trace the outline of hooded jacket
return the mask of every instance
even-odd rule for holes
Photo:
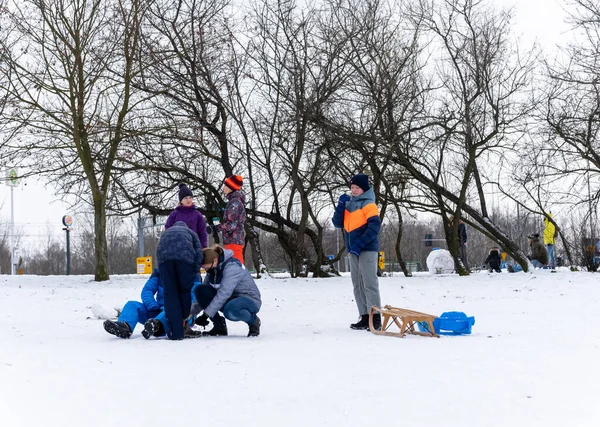
[[[259,310],[262,304],[260,292],[256,284],[249,271],[242,267],[241,263],[237,259],[233,258],[233,251],[224,248],[224,253],[219,259],[218,265],[213,269],[208,271],[203,281],[203,285],[209,285],[215,288],[217,292],[209,305],[203,311],[211,318],[224,307],[229,300],[240,297],[246,297],[253,301]]]
[[[544,265],[548,264],[548,253],[545,247],[542,243],[538,233],[530,238],[530,255],[527,257],[531,260],[536,260],[540,262],[540,263]]]
[[[545,227],[543,235],[544,235],[544,244],[546,245],[550,244],[554,245],[555,243],[556,226],[550,221],[548,217],[547,216],[544,220]],[[553,216],[550,214],[547,215],[551,218]]]
[[[196,233],[189,229],[187,225],[182,221],[178,221],[171,227],[163,232],[160,238],[157,250],[157,256],[159,264],[166,261],[182,261],[193,265],[195,270],[199,270],[202,263],[203,257],[202,247]]]
[[[244,224],[246,215],[244,206],[245,204],[245,194],[241,191],[237,190],[227,194],[228,203],[223,214],[223,221],[221,227],[223,238],[223,244],[231,244],[244,245],[245,241],[245,237]]]
[[[372,186],[369,190],[356,197],[351,197],[350,201],[345,203],[341,202],[336,207],[332,221],[335,228],[344,228],[344,235],[347,252],[353,251],[359,253],[362,251],[379,251],[379,245],[378,235],[381,227],[381,221],[379,215],[379,210],[375,202],[375,196]]]
[[[488,256],[484,262],[484,264],[488,264],[489,268],[495,269],[493,268],[500,268],[501,264],[502,264],[502,260],[500,252],[498,249],[493,248],[489,252]]]

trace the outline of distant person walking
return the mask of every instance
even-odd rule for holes
[[[462,220],[459,220],[458,237],[458,255],[464,266],[467,270],[471,270],[470,269],[467,258],[467,235],[466,226]],[[450,226],[453,227],[454,223],[454,215],[449,217],[450,222]],[[453,228],[450,229],[453,230]]]
[[[208,237],[206,229],[206,221],[202,213],[198,211],[193,200],[193,193],[186,184],[182,183],[179,186],[178,199],[179,197],[179,204],[169,216],[165,224],[165,231],[171,227],[178,221],[183,221],[190,229],[196,233],[203,248],[208,247]]]
[[[245,195],[241,189],[243,182],[243,178],[238,175],[233,175],[224,179],[223,186],[223,192],[227,199],[227,204],[224,211],[222,224],[217,226],[222,233],[224,248],[233,251],[233,257],[237,259],[244,265],[244,256],[243,252],[245,241],[245,234],[244,225],[246,217],[245,206]]]
[[[343,228],[346,248],[350,258],[350,268],[355,300],[360,317],[358,322],[350,325],[352,329],[362,330],[369,329],[369,318],[370,308],[375,305],[381,308],[381,304],[377,272],[379,244],[378,236],[381,228],[381,223],[373,189],[369,184],[368,176],[364,174],[357,174],[351,178],[350,183],[351,196],[343,193],[339,198],[332,221],[336,228]],[[381,329],[381,319],[380,314],[374,314],[373,323],[376,329]]]
[[[548,255],[548,264],[551,269],[555,269],[556,265],[555,256],[555,239],[557,235],[557,229],[550,219],[552,218],[552,214],[548,212],[548,216],[544,218],[544,224],[545,226],[543,235],[544,237],[544,242]]]

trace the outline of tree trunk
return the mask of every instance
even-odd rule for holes
[[[398,217],[398,230],[395,247],[395,251],[399,265],[405,276],[406,277],[412,277],[412,273],[407,269],[406,264],[402,256],[400,246],[401,248],[401,243],[403,231],[403,220],[400,208],[397,204],[396,206],[396,210]]]
[[[95,281],[102,281],[109,280],[109,272],[108,249],[106,234],[106,215],[105,198],[101,196],[98,192],[94,191],[93,199],[94,209],[94,222],[95,244],[95,259],[96,263],[95,268]]]
[[[268,272],[263,258],[258,233],[254,229],[250,222],[246,221],[245,223],[246,237],[246,241],[250,244],[252,251],[252,262],[255,269],[257,273],[257,279],[261,278],[261,274],[268,274]]]

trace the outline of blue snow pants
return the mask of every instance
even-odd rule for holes
[[[117,321],[126,322],[129,326],[132,332],[138,323],[143,324],[150,318],[153,318],[159,315],[163,310],[152,310],[148,311],[143,303],[136,301],[128,301],[125,305]]]

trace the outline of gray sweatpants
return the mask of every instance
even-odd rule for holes
[[[374,251],[362,251],[359,257],[350,254],[350,268],[354,294],[358,310],[360,315],[369,314],[371,306],[375,305],[381,307],[378,279],[377,274],[378,252]]]

